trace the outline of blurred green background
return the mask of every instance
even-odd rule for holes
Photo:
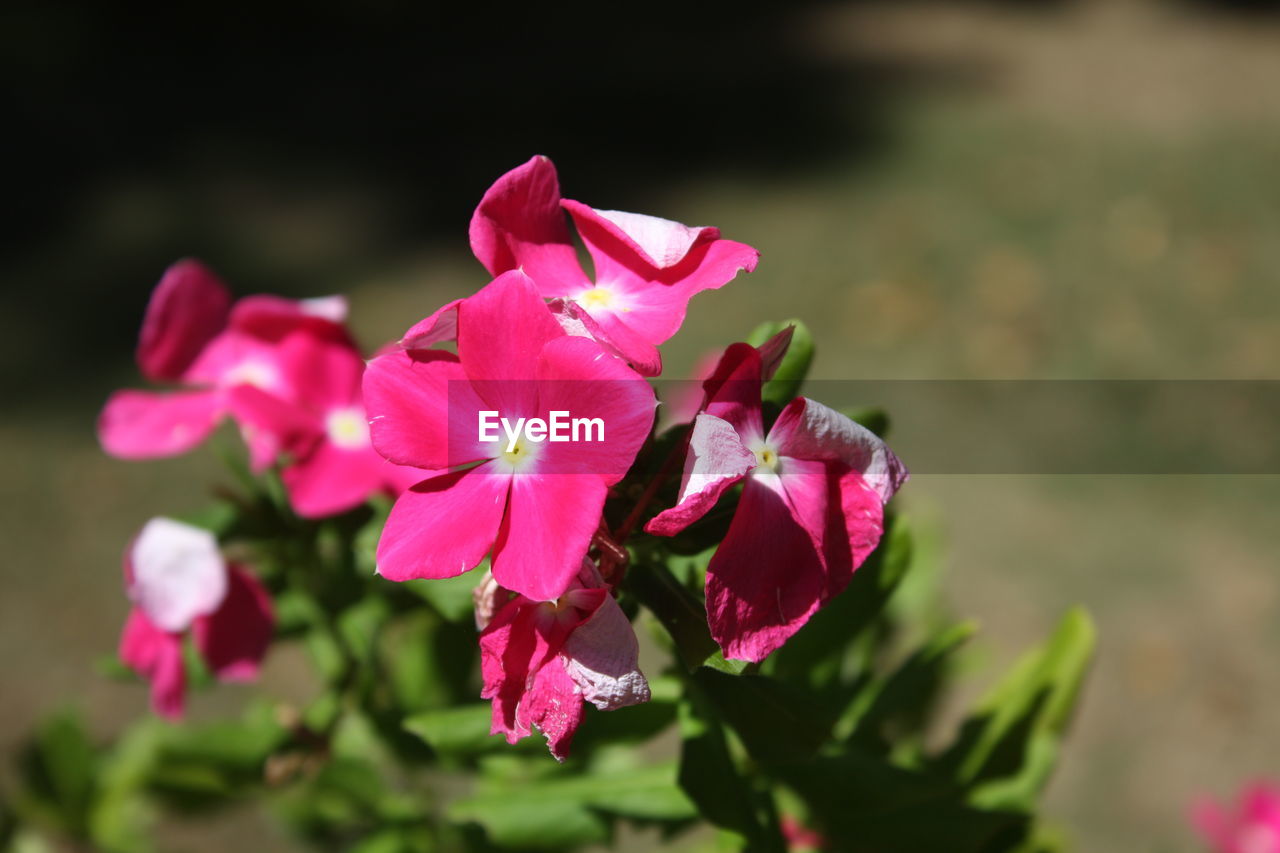
[[[201,256],[239,293],[349,294],[356,328],[369,348],[391,339],[436,307],[485,283],[465,244],[470,210],[493,178],[538,152],[556,160],[567,197],[707,225],[762,249],[760,270],[694,302],[683,332],[665,348],[669,376],[681,376],[703,352],[737,339],[760,321],[799,315],[816,333],[819,379],[1280,378],[1280,21],[1266,5],[1104,0],[1072,3],[650,3],[622,25],[587,3],[511,11],[394,6],[169,10],[135,17],[97,5],[7,4],[0,36],[8,110],[0,326],[8,400],[0,425],[0,532],[7,547],[0,604],[0,756],[7,757],[42,710],[72,702],[104,736],[144,708],[144,691],[100,678],[94,661],[112,650],[125,612],[118,555],[147,517],[197,508],[221,474],[209,448],[179,460],[130,464],[105,458],[94,442],[93,419],[110,389],[140,384],[130,356],[146,297],[166,264],[183,255]],[[984,626],[971,677],[979,686],[1073,602],[1084,602],[1100,621],[1101,653],[1048,805],[1082,850],[1193,851],[1183,807],[1193,793],[1231,791],[1241,779],[1280,772],[1280,666],[1280,476],[948,476],[921,474],[902,493],[904,506],[937,522],[946,545],[947,601]],[[251,815],[168,829],[174,849],[218,851],[260,829]],[[303,668],[287,649],[270,659],[268,685],[283,697],[306,696]],[[243,690],[229,687],[194,700],[197,718],[237,705]]]

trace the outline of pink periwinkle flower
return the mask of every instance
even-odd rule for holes
[[[668,340],[682,325],[690,298],[702,290],[721,288],[741,271],[752,272],[760,254],[750,246],[721,238],[715,227],[693,227],[647,215],[597,209],[561,197],[555,167],[547,157],[537,156],[502,176],[485,194],[471,219],[470,238],[473,253],[493,276],[518,267],[534,280],[541,295],[551,299],[558,318],[573,334],[590,335],[627,360],[643,375],[654,376],[661,372],[661,359],[656,346]],[[594,278],[583,270],[565,221],[564,210],[570,214],[594,264]]]
[[[1214,853],[1280,853],[1280,785],[1268,782],[1257,782],[1246,788],[1235,805],[1225,807],[1207,797],[1197,799],[1191,806],[1191,821]]]
[[[282,340],[276,355],[285,396],[268,393],[253,385],[241,385],[229,391],[229,408],[251,434],[262,433],[275,436],[288,460],[280,473],[294,511],[304,518],[320,518],[351,510],[379,491],[394,496],[423,478],[420,470],[391,464],[373,449],[361,389],[366,363],[351,343],[319,337],[305,330],[295,330]]]
[[[584,701],[606,711],[650,700],[649,685],[638,667],[638,645],[632,626],[591,563],[584,560],[582,570],[569,589],[555,602],[535,601],[502,589],[489,577],[477,588],[476,599],[482,661],[483,698],[492,699],[492,734],[503,734],[512,745],[536,729],[546,737],[551,754],[559,760],[565,759],[584,712]]]
[[[273,635],[274,619],[269,593],[243,567],[225,562],[211,532],[160,516],[147,523],[125,553],[125,584],[133,606],[124,627],[118,652],[122,661],[150,682],[152,705],[157,714],[173,719],[183,715],[185,695],[183,640],[189,630],[198,652],[212,673],[222,681],[247,681],[255,679]]]
[[[793,853],[809,853],[816,851],[826,850],[828,846],[828,840],[822,834],[808,827],[793,816],[783,814],[780,820],[780,829],[784,840],[787,844],[787,849]]]
[[[731,485],[744,481],[741,498],[727,534],[707,567],[706,602],[710,630],[728,657],[759,662],[807,622],[816,611],[846,587],[854,571],[877,546],[883,530],[883,506],[907,477],[906,468],[877,436],[841,414],[805,397],[789,402],[766,435],[762,421],[761,386],[781,357],[786,338],[779,335],[759,349],[744,343],[731,345],[704,386],[706,401],[692,428],[678,504],[651,519],[645,530],[658,535],[674,535],[706,514]]]
[[[378,571],[391,580],[452,577],[473,568],[492,550],[492,572],[502,586],[538,601],[559,599],[577,572],[599,523],[607,490],[624,476],[652,427],[656,402],[651,386],[593,340],[564,333],[527,275],[512,270],[454,307],[449,323],[456,327],[457,355],[440,350],[395,350],[374,358],[365,374],[364,391],[374,447],[391,462],[425,469],[427,478],[403,493],[395,503],[377,547]],[[564,441],[479,441],[478,426],[481,411],[491,411],[512,423],[560,411],[603,422],[601,432]]]
[[[124,390],[111,395],[98,420],[99,441],[110,455],[128,459],[166,457],[186,452],[204,440],[229,412],[228,391],[249,384],[274,394],[287,392],[278,357],[279,340],[297,330],[328,340],[349,341],[343,322],[347,310],[344,299],[337,297],[298,301],[263,295],[246,297],[233,305],[228,290],[212,272],[195,260],[182,260],[169,268],[153,292],[146,311],[136,355],[143,374],[155,382],[177,384],[176,390],[156,391]],[[262,469],[272,462],[280,448],[273,435],[259,431],[246,435],[255,468]]]

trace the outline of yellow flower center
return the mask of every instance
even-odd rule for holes
[[[341,409],[330,412],[326,419],[326,431],[331,442],[338,447],[349,449],[359,449],[369,444],[369,427],[363,411],[355,409]]]
[[[611,306],[614,300],[614,296],[612,292],[606,288],[600,287],[595,287],[582,293],[577,297],[577,301],[583,306],[588,309],[599,308],[607,308]]]

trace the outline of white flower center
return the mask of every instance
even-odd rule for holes
[[[369,446],[369,427],[364,410],[358,408],[332,410],[327,416],[325,423],[327,435],[331,443],[343,449],[360,449]]]
[[[505,442],[496,460],[500,463],[511,473],[519,473],[530,468],[540,454],[542,443],[530,441],[522,432],[510,444],[510,449]]]

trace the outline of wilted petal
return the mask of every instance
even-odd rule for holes
[[[193,627],[194,640],[202,658],[217,677],[225,681],[248,681],[256,678],[273,636],[274,628],[273,608],[269,594],[257,579],[239,567],[233,565],[228,568],[228,591],[222,605],[214,612],[197,620]]]
[[[595,613],[568,637],[561,652],[565,670],[581,692],[583,699],[606,711],[649,701],[650,695],[648,683],[638,667],[638,644],[632,625],[612,596],[606,595]]]
[[[210,531],[158,516],[148,522],[131,545],[127,555],[127,576],[130,580],[129,595],[160,630],[174,632],[184,631],[195,618],[212,612],[220,606],[227,593],[227,568],[214,537]]]
[[[532,685],[517,708],[517,727],[526,730],[534,725],[545,737],[551,754],[560,762],[568,756],[573,737],[583,717],[583,697],[578,694],[576,685],[569,675],[561,658],[554,658],[539,669]]]

